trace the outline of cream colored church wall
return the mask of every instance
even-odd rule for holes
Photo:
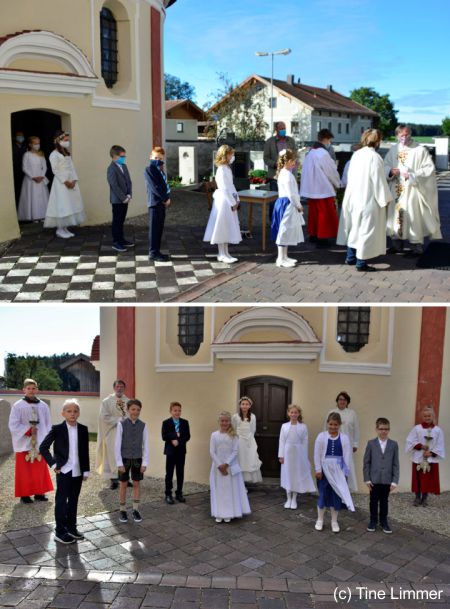
[[[113,392],[112,386],[117,374],[117,328],[116,323],[117,315],[115,307],[102,307],[100,315],[100,363],[99,367],[100,373],[100,395],[102,399]]]
[[[362,488],[362,456],[367,440],[374,436],[374,421],[379,416],[387,416],[391,422],[391,437],[399,442],[401,465],[401,489],[408,490],[410,482],[410,464],[403,451],[405,437],[414,423],[420,338],[421,308],[396,309],[392,371],[391,375],[327,373],[319,372],[319,359],[310,364],[262,362],[256,363],[224,363],[216,358],[213,372],[155,372],[155,345],[154,326],[156,310],[139,308],[136,313],[136,394],[144,403],[142,417],[150,426],[152,453],[150,474],[160,476],[164,473],[163,445],[160,436],[161,421],[168,416],[169,401],[178,400],[183,404],[184,414],[191,422],[192,431],[186,475],[188,479],[207,482],[210,467],[209,450],[209,435],[216,427],[217,413],[223,409],[235,410],[238,393],[238,381],[249,376],[266,375],[278,376],[293,380],[293,400],[303,407],[310,434],[310,455],[312,456],[313,439],[322,428],[325,417],[340,389],[348,391],[360,419],[362,432],[360,448],[356,455],[356,463],[360,486]],[[236,312],[236,308],[216,308],[215,314],[222,320]],[[309,309],[301,311],[305,318],[316,316],[316,325],[322,313],[321,309]],[[316,330],[320,339],[322,333]],[[177,357],[173,363],[180,363]]]

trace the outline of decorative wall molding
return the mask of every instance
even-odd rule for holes
[[[310,363],[317,359],[322,349],[322,343],[302,343],[294,341],[292,342],[278,342],[266,343],[262,342],[248,343],[239,342],[224,344],[212,344],[212,350],[216,357],[227,363],[251,363],[264,361],[291,363]]]
[[[26,93],[30,95],[38,95],[52,96],[56,95],[66,97],[84,97],[82,96],[93,94],[98,83],[98,79],[47,73],[20,71],[9,70],[5,71],[0,69],[0,91],[12,93]]]
[[[326,360],[326,349],[322,351],[320,359],[319,371],[324,372],[356,374],[385,375],[391,375],[392,371],[394,332],[395,311],[393,307],[389,308],[388,331],[386,362],[375,363],[371,362],[339,361]],[[324,307],[323,322],[323,339],[326,344],[335,337],[328,337],[327,333],[328,311],[327,307]],[[370,334],[369,336],[369,346],[370,344]]]
[[[161,362],[161,352],[160,348],[161,334],[161,318],[160,307],[156,308],[155,325],[155,371],[164,373],[171,372],[214,372],[214,355],[211,350],[209,362],[203,363],[167,363]],[[214,340],[215,316],[215,310],[212,306],[211,311],[211,323],[209,343],[211,345]],[[190,356],[185,356],[187,360],[193,359]]]

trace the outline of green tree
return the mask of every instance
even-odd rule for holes
[[[444,135],[450,136],[450,117],[445,117],[442,122],[442,131]]]
[[[187,81],[183,82],[177,77],[166,73],[164,76],[165,80],[165,100],[189,100],[193,101],[195,98],[195,88],[189,83]]]
[[[253,141],[264,140],[266,130],[268,126],[264,119],[264,111],[268,100],[264,89],[258,89],[256,83],[249,82],[244,87],[233,84],[225,74],[218,74],[223,86],[213,94],[214,103],[207,111],[208,123],[205,131],[208,137],[220,137],[222,133],[233,132],[237,140]]]
[[[56,370],[45,363],[41,357],[28,355],[24,356],[18,356],[14,354],[8,353],[5,362],[5,376],[7,388],[18,389],[22,388],[24,378],[33,378],[38,384],[40,389],[51,391],[59,391],[62,387],[62,381]]]
[[[351,91],[350,96],[352,100],[363,105],[376,112],[380,115],[380,120],[378,128],[380,129],[384,137],[392,136],[398,124],[397,115],[398,111],[394,109],[394,105],[387,94],[382,95],[370,87],[361,87]]]

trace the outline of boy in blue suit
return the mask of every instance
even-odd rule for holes
[[[124,232],[123,228],[128,209],[128,205],[132,197],[132,184],[129,172],[126,163],[126,152],[124,148],[117,145],[113,145],[110,150],[110,154],[112,161],[107,170],[107,179],[110,189],[110,202],[112,206],[112,233],[113,243],[112,248],[119,252],[125,252],[129,248],[134,247],[134,243],[127,241],[124,236]]]
[[[146,183],[149,215],[149,259],[156,261],[168,261],[170,257],[160,252],[162,236],[165,220],[166,208],[171,204],[170,195],[170,187],[167,180],[167,177],[163,169],[165,156],[165,150],[161,147],[154,147],[151,153],[150,162],[144,173]]]
[[[183,495],[184,471],[186,452],[186,445],[190,438],[190,433],[189,422],[181,417],[182,405],[178,402],[171,402],[170,407],[170,411],[171,417],[163,421],[162,428],[162,438],[165,444],[164,451],[166,458],[165,497],[166,504],[173,505],[174,501],[172,496],[173,480],[174,471],[176,471],[177,485],[175,496],[178,502],[185,503],[185,499]]]

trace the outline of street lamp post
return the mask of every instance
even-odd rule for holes
[[[273,90],[274,68],[274,55],[287,55],[291,53],[291,48],[287,48],[282,50],[267,52],[256,52],[255,55],[259,57],[271,56],[271,95],[270,99],[271,117],[270,123],[271,135],[273,132]]]

